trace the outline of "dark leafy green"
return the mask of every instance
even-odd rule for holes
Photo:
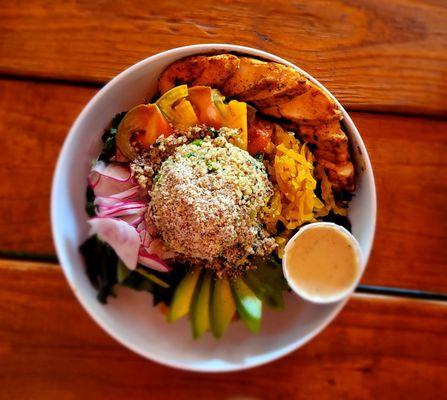
[[[344,227],[351,232],[351,224],[348,218],[344,216],[337,215],[331,210],[328,215],[322,218],[323,221],[328,222],[332,222],[336,224]],[[334,197],[337,202],[346,202],[350,201],[353,196],[353,194],[344,190],[340,192],[334,192]],[[321,182],[322,181],[318,180],[315,192],[318,198],[322,198],[321,186]]]
[[[180,263],[176,263],[173,267],[172,271],[168,273],[163,273],[156,271],[151,271],[151,273],[157,276],[164,281],[169,284],[169,288],[164,288],[158,285],[155,286],[153,292],[153,305],[155,306],[160,303],[163,303],[169,306],[171,302],[174,292],[178,284],[185,275],[188,270],[187,265]]]
[[[346,190],[343,189],[339,191],[334,191],[334,199],[338,202],[348,202],[352,200],[352,197],[354,197],[354,194]]]
[[[102,151],[99,157],[99,160],[104,161],[109,161],[111,157],[115,155],[116,151],[116,137],[117,129],[121,121],[125,117],[126,112],[121,112],[114,117],[109,128],[105,130],[102,136],[102,140],[104,144]]]
[[[168,287],[163,287],[143,275],[137,271],[132,271],[127,268],[117,256],[113,249],[107,244],[98,239],[97,236],[92,236],[83,243],[80,247],[80,251],[85,260],[87,275],[91,283],[98,291],[97,297],[100,302],[106,304],[108,296],[115,296],[114,287],[117,284],[139,291],[146,291],[153,294],[153,303],[156,305],[161,302],[169,305],[176,287],[187,271],[187,266],[182,264],[175,265],[171,273],[163,273],[156,271],[150,270],[150,274],[155,276],[170,286]],[[145,269],[141,266],[138,266],[139,269]]]
[[[211,134],[211,138],[215,138],[219,136],[220,135],[220,131],[219,130],[212,127],[207,127],[208,132]]]
[[[157,285],[151,281],[147,279],[136,271],[130,271],[129,275],[121,282],[121,285],[138,291],[146,291],[152,293]]]
[[[321,184],[321,180],[317,178],[316,187],[314,191],[315,195],[320,199],[322,199],[322,193]]]
[[[254,157],[256,159],[261,162],[263,162],[263,161],[265,157],[265,153],[261,152],[257,153]]]
[[[331,222],[341,226],[348,230],[350,233],[352,227],[349,219],[345,216],[343,216],[333,213],[333,211],[329,211],[331,212],[326,216],[321,219],[326,222]]]
[[[86,192],[86,206],[85,208],[87,213],[90,217],[94,217],[96,214],[96,207],[94,204],[95,197],[93,189],[88,186]]]
[[[107,303],[107,298],[110,296],[115,296],[113,289],[117,281],[117,270],[118,258],[111,247],[97,238],[97,236],[92,236],[83,243],[80,247],[80,251],[84,258],[85,262],[87,275],[91,283],[98,291],[97,299],[103,304]]]
[[[150,274],[154,275],[169,285],[169,288],[163,287],[148,279],[143,275],[136,271],[128,271],[127,276],[119,283],[122,285],[138,291],[147,291],[153,294],[153,305],[155,306],[160,303],[164,303],[168,306],[170,305],[175,288],[186,273],[187,269],[184,265],[177,264],[170,273],[162,273],[151,269]],[[123,276],[123,272],[118,269],[118,276]],[[140,266],[137,268],[145,268]]]
[[[132,272],[132,271],[128,269],[120,259],[118,260],[117,269],[117,282],[118,284],[122,284],[129,276]]]

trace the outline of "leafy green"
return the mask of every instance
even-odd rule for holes
[[[158,285],[155,286],[153,293],[153,305],[155,306],[159,303],[163,303],[169,306],[171,302],[174,292],[178,284],[182,279],[188,270],[188,267],[184,264],[178,263],[173,266],[172,272],[167,273],[163,273],[156,271],[152,271],[151,273],[166,282],[169,286],[169,288],[165,288]]]
[[[111,157],[115,155],[116,151],[116,137],[117,129],[121,121],[124,117],[127,112],[123,112],[116,114],[113,119],[109,128],[105,130],[102,136],[103,146],[102,152],[99,157],[99,160],[104,161],[109,161]]]
[[[140,274],[134,271],[130,271],[130,273],[121,283],[122,286],[130,288],[137,291],[146,291],[152,293],[156,286],[152,281],[150,281]]]
[[[118,260],[117,269],[117,282],[118,284],[122,284],[129,276],[132,272],[132,271],[128,269],[120,259]]]
[[[349,218],[345,216],[343,216],[336,214],[332,211],[330,211],[328,215],[322,218],[323,221],[328,222],[332,222],[343,227],[349,231],[350,233],[352,228]]]
[[[96,214],[96,207],[94,204],[95,197],[94,192],[92,188],[88,186],[86,192],[86,206],[85,208],[87,213],[90,217],[94,217]]]
[[[158,285],[166,289],[167,289],[171,286],[170,285],[152,273],[146,270],[145,268],[141,267],[137,267],[136,270],[139,274],[145,277],[149,280]]]
[[[80,251],[85,260],[86,270],[87,275],[91,283],[98,291],[97,297],[100,302],[106,304],[108,296],[115,296],[114,287],[117,284],[139,291],[146,291],[153,294],[153,303],[156,305],[161,302],[169,305],[171,301],[175,288],[187,271],[186,265],[182,264],[176,265],[170,273],[164,273],[156,271],[150,271],[139,265],[135,271],[129,270],[117,256],[113,249],[107,244],[99,240],[97,236],[92,236],[85,241],[80,247]]]
[[[102,161],[109,161],[111,157],[115,156],[116,148],[116,139],[115,134],[116,136],[116,131],[115,129],[113,134],[111,133],[109,137],[104,144],[100,155],[98,159]]]
[[[354,194],[344,189],[343,189],[339,191],[334,191],[334,197],[337,202],[347,202],[351,201],[354,196]]]
[[[113,289],[117,281],[117,270],[118,258],[112,248],[107,244],[99,240],[96,236],[92,236],[83,243],[80,247],[80,251],[85,260],[87,275],[91,283],[98,291],[97,297],[100,302],[106,304],[108,296],[115,296]]]

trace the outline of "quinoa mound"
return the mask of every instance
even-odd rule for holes
[[[276,246],[274,239],[269,236],[260,223],[260,215],[274,191],[262,163],[229,142],[224,135],[216,138],[208,137],[178,146],[172,151],[170,156],[161,163],[151,185],[149,215],[167,246],[178,255],[180,259],[212,268],[218,273],[236,273],[249,267],[248,256],[268,255]]]

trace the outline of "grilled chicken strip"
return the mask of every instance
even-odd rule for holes
[[[213,56],[192,56],[177,61],[168,66],[159,78],[158,86],[162,94],[176,86],[185,83],[191,86],[209,86],[220,89],[223,84],[232,76],[239,67],[240,61],[238,57],[228,54],[222,54]]]
[[[290,121],[296,131],[304,140],[316,144],[315,156],[317,161],[323,165],[335,190],[354,191],[354,170],[348,150],[348,140],[340,125],[341,113],[334,101],[322,90],[295,69],[278,63],[263,61],[249,57],[239,57],[228,53],[209,56],[203,55],[187,57],[171,64],[159,77],[159,90],[163,93],[175,86],[181,84],[210,86],[219,89],[225,96],[251,103],[261,114]]]
[[[334,190],[338,191],[342,189],[353,192],[355,188],[354,177],[354,168],[349,156],[348,138],[341,128],[339,121],[330,121],[324,124],[316,126],[307,126],[303,125],[299,126],[299,134],[303,140],[316,145],[316,149],[314,153],[316,159],[323,167]]]

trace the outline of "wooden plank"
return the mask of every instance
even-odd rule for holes
[[[346,2],[342,0],[297,1],[281,0],[275,2],[246,0],[211,2],[204,0],[186,3],[174,0],[155,2],[136,0],[123,2],[61,1],[48,3],[40,0],[21,0],[12,2],[3,1],[0,6],[0,73],[14,75],[66,79],[80,81],[105,82],[129,65],[157,52],[182,45],[216,42],[243,44],[270,51],[294,62],[322,81],[347,106],[352,109],[404,112],[408,113],[447,114],[446,90],[447,54],[447,2],[439,0],[424,0],[416,2],[409,0],[369,0],[361,2]]]
[[[2,150],[3,164],[1,169],[0,204],[2,215],[0,222],[0,250],[24,251],[35,253],[54,253],[51,236],[49,214],[49,203],[51,182],[58,153],[71,123],[97,89],[89,88],[74,88],[69,86],[16,81],[0,81],[0,146]]]
[[[445,206],[447,199],[447,160],[445,156],[447,149],[447,121],[360,113],[351,113],[355,123],[363,137],[372,161],[375,176],[378,198],[378,215],[377,228],[374,246],[369,264],[362,282],[370,284],[377,284],[447,293],[447,277],[445,270],[447,263],[447,210]]]
[[[81,308],[68,288],[59,269],[51,265],[4,261],[0,262],[0,357],[0,384],[2,388],[2,398],[13,399],[73,399],[86,396],[90,399],[101,398],[116,398],[189,399],[198,395],[207,399],[302,399],[314,398],[323,399],[345,398],[366,399],[376,398],[391,399],[400,397],[434,399],[447,392],[447,349],[445,345],[447,330],[447,303],[428,302],[393,298],[356,295],[337,319],[319,336],[303,348],[272,364],[247,371],[229,374],[197,374],[169,369],[143,359],[120,346],[99,329]]]
[[[447,249],[445,245],[447,236],[447,162],[445,158],[447,151],[447,121],[434,119],[360,113],[352,112],[352,116],[363,136],[371,156],[376,176],[379,204],[377,237],[370,264],[362,283],[366,284],[391,286],[443,292],[447,292]],[[65,85],[0,80],[0,144],[4,160],[0,173],[1,184],[0,189],[0,250],[21,251],[44,254],[54,254],[49,223],[49,201],[51,180],[57,155],[70,124],[86,102],[97,90],[93,88],[84,88]]]

